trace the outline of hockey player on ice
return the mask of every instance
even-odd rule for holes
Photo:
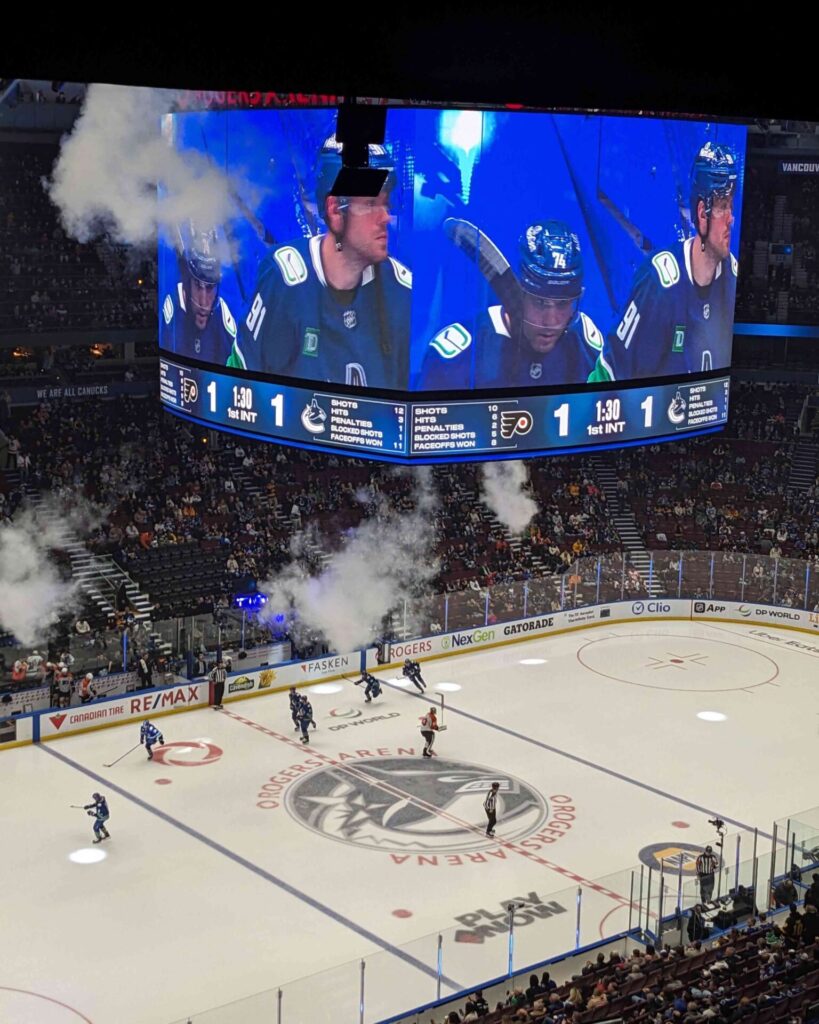
[[[365,702],[371,702],[372,698],[381,696],[382,691],[380,681],[372,675],[364,671],[360,679],[353,683],[358,686],[362,683],[366,683],[365,692]]]
[[[152,747],[157,744],[164,745],[164,738],[160,732],[150,721],[146,720],[142,725],[140,731],[140,743],[145,745],[149,759],[153,759]]]
[[[101,793],[94,793],[92,796],[92,803],[83,806],[89,815],[95,818],[93,829],[95,834],[94,843],[98,843],[105,839],[110,838],[110,835],[105,824],[110,816],[106,798]]]
[[[301,698],[298,705],[297,716],[298,724],[302,734],[299,740],[304,744],[309,744],[309,726],[311,723],[314,725],[312,708],[309,701],[305,698]]]
[[[308,239],[301,238],[273,248],[260,264],[250,307],[240,324],[238,345],[227,364],[244,369],[349,385],[401,389],[407,386],[412,276],[410,270],[389,254],[390,199],[396,180],[389,153],[384,146],[370,145],[369,166],[391,171],[378,197],[344,197],[328,195],[342,166],[340,145],[330,136],[320,151],[316,176],[316,203],[328,231]]]
[[[295,727],[295,731],[299,731],[299,718],[298,711],[301,698],[295,687],[291,687],[289,693],[289,702],[291,717]]]
[[[402,670],[403,676],[409,679],[415,686],[422,694],[426,688],[426,684],[422,677],[419,663],[406,658]]]

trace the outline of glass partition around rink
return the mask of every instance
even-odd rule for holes
[[[819,568],[807,561],[730,552],[668,551],[635,556],[618,552],[580,558],[559,572],[523,581],[498,582],[482,587],[474,579],[463,589],[402,602],[385,620],[391,618],[394,639],[408,640],[608,602],[663,597],[723,599],[819,611]],[[211,613],[142,623],[137,621],[123,627],[80,634],[67,632],[45,645],[24,647],[9,638],[0,656],[0,692],[12,692],[28,688],[42,688],[43,662],[71,659],[73,675],[90,671],[97,677],[134,670],[140,655],[149,654],[155,668],[153,686],[177,676],[203,675],[213,665],[218,651],[247,654],[243,667],[329,653],[319,643],[291,653],[288,639],[252,612],[225,608],[215,616]],[[12,678],[13,666],[17,661],[28,663],[24,678]],[[16,711],[30,710],[26,701]]]
[[[710,843],[720,853],[716,838],[709,835],[655,860],[551,892],[521,893],[505,905],[486,898],[486,908],[461,917],[459,925],[420,937],[389,950],[364,951],[357,958],[225,1006],[192,1014],[172,1024],[300,1024],[308,1018],[314,1024],[333,1024],[341,1020],[365,1024],[427,1022],[432,1004],[457,997],[448,1008],[459,1007],[472,991],[501,983],[508,991],[525,986],[530,974],[578,952],[594,960],[591,948],[616,939],[656,944],[687,942],[686,927],[691,908],[705,901],[696,872],[696,854]],[[781,910],[772,893],[786,875],[792,851],[803,868],[819,865],[819,807],[776,822],[772,833],[742,831],[726,835],[705,916],[713,931],[743,925],[753,914]],[[580,973],[580,961],[566,967],[560,977]],[[747,899],[737,892],[740,885],[749,891]],[[802,900],[807,877],[798,898]]]

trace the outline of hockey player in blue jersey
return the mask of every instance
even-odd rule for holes
[[[365,702],[371,702],[372,699],[380,696],[382,692],[380,681],[372,675],[364,671],[360,679],[355,681],[354,685],[359,685],[366,682],[365,691]]]
[[[145,745],[149,759],[153,759],[152,746],[156,744],[164,745],[164,738],[160,732],[153,724],[146,720],[142,725],[140,731],[140,743]]]
[[[299,720],[298,711],[301,699],[295,687],[291,687],[289,693],[289,702],[291,717],[295,727],[295,731],[299,731]]]
[[[738,175],[737,158],[732,148],[708,143],[701,147],[693,163],[690,190],[690,213],[695,236],[652,254],[637,271],[623,314],[614,329],[608,334],[600,362],[606,380],[662,377],[726,368],[730,362],[738,264],[730,249]]]
[[[172,352],[224,366],[235,354],[237,332],[234,318],[226,302],[219,294],[222,271],[219,236],[214,228],[208,231],[200,230],[192,220],[179,227],[178,259],[181,279],[177,284],[175,293],[169,293],[165,296],[160,315],[160,329],[161,347]]]
[[[300,695],[300,706],[305,709],[309,716],[308,721],[308,725],[312,725],[313,728],[318,728],[313,717],[313,711],[312,706],[306,694],[304,695]]]
[[[578,309],[583,293],[583,260],[578,236],[564,222],[541,220],[529,225],[519,239],[520,314],[513,314],[502,305],[492,305],[480,316],[474,329],[469,320],[453,323],[440,330],[430,342],[422,366],[420,387],[431,390],[446,390],[582,383],[595,378],[597,360],[603,347],[603,336],[590,316]]]
[[[83,806],[89,815],[95,818],[93,829],[95,834],[94,843],[98,843],[105,839],[110,838],[110,835],[105,824],[110,816],[106,798],[98,792],[92,795],[92,803]]]
[[[402,670],[403,676],[411,681],[422,694],[426,688],[426,684],[422,677],[419,663],[408,658],[406,658]]]
[[[297,713],[297,719],[302,735],[300,739],[303,744],[309,744],[309,726],[313,720],[313,714],[311,705],[307,698],[301,698],[299,702]]]
[[[251,305],[239,327],[239,338],[235,354],[228,361],[229,366],[316,381],[382,388],[405,389],[407,385],[412,277],[410,270],[388,254],[391,192],[395,181],[389,154],[383,146],[370,145],[370,166],[391,171],[377,198],[329,196],[341,164],[340,147],[333,136],[325,142],[318,159],[316,197],[318,209],[328,227],[326,233],[276,246],[260,263]]]

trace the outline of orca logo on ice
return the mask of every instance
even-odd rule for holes
[[[344,771],[344,765],[332,765],[301,776],[287,788],[284,803],[290,815],[303,826],[327,838],[361,848],[380,850],[393,854],[442,854],[481,850],[493,844],[475,824],[475,806],[484,797],[493,781],[499,781],[499,816],[505,842],[516,842],[538,831],[550,817],[549,803],[527,783],[502,771],[460,761],[399,757],[370,757],[355,761],[355,771]]]

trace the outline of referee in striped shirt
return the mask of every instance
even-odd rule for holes
[[[486,835],[494,838],[496,821],[496,807],[499,784],[498,782],[493,782],[487,794],[483,804],[487,817],[487,824]]]
[[[718,859],[714,854],[711,846],[707,845],[704,851],[696,858],[695,867],[699,882],[702,902],[706,903],[711,900],[715,882],[715,874],[719,865]]]
[[[223,709],[222,702],[226,678],[227,674],[222,661],[220,659],[211,671],[208,678],[213,687],[212,692],[213,697],[212,706],[215,709]]]

